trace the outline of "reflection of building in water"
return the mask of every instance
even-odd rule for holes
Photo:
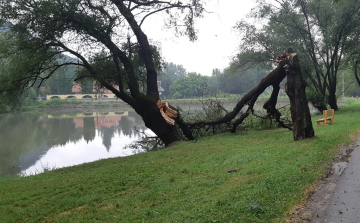
[[[90,117],[107,116],[128,116],[129,111],[119,111],[117,112],[91,112],[79,113],[75,115],[75,117]],[[58,116],[48,115],[48,118],[70,118],[74,117],[74,115],[63,114]]]
[[[115,125],[120,121],[122,116],[127,116],[129,112],[113,112],[99,113],[95,112],[93,113],[84,113],[81,118],[80,114],[79,116],[78,114],[76,118],[73,118],[73,122],[75,123],[77,128],[84,128],[84,119],[93,117],[94,122],[95,124],[95,128],[98,129],[102,127],[111,128]]]
[[[83,128],[84,126],[84,118],[73,118],[73,122],[76,124],[76,128]]]
[[[110,116],[102,117],[104,116],[100,116],[96,118],[95,119],[95,128],[100,128],[104,126],[105,127],[110,128],[112,127],[121,120],[121,116]]]
[[[103,117],[105,116],[101,116],[97,117],[94,117],[93,119],[95,123],[95,128],[97,129],[103,127],[110,128],[112,127],[121,120],[121,116],[109,116]],[[73,122],[75,123],[77,128],[84,128],[84,118],[73,118]]]
[[[93,161],[98,159],[117,156],[130,155],[130,149],[121,149],[124,145],[139,139],[141,135],[140,132],[147,130],[140,116],[133,111],[124,112],[88,112],[76,115],[72,114],[60,114],[57,112],[52,115],[41,114],[40,116],[35,116],[22,113],[10,114],[5,116],[1,116],[0,131],[0,177],[8,175],[16,175],[22,171],[26,174],[33,174],[41,172],[46,168],[57,168],[69,165],[76,165],[68,163],[72,163],[75,156],[77,160]],[[106,147],[107,154],[103,153]]]
[[[48,119],[53,119],[55,123],[66,120],[72,123],[70,125],[73,126],[73,131],[78,133],[82,135],[84,140],[88,143],[94,140],[97,134],[99,136],[103,139],[103,144],[108,151],[111,146],[111,141],[115,134],[117,134],[122,137],[126,137],[130,138],[135,137],[140,137],[140,132],[144,132],[146,128],[140,116],[138,116],[135,112],[123,111],[125,112],[119,111],[115,112],[87,112],[79,113],[75,115],[69,115],[65,114],[54,116],[48,114]],[[69,129],[65,130],[68,139],[74,135]],[[61,135],[64,133],[61,133],[57,131],[56,135]],[[58,143],[58,141],[54,141],[54,144]],[[62,140],[66,143],[67,141]],[[57,130],[59,128],[54,128]]]

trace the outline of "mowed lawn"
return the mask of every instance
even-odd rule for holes
[[[288,211],[305,199],[305,191],[312,185],[327,174],[330,162],[339,152],[341,145],[349,144],[356,138],[360,124],[360,104],[340,108],[335,114],[335,124],[324,127],[316,127],[316,121],[320,116],[312,116],[316,137],[300,141],[293,141],[292,132],[285,129],[252,130],[217,135],[194,142],[185,142],[157,151],[121,158],[109,159],[67,168],[60,169],[29,177],[0,180],[0,222],[283,222],[286,218]]]

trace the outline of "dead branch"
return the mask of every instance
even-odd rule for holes
[[[283,67],[286,63],[284,62],[280,62],[279,65],[264,78],[261,81],[258,85],[242,97],[231,112],[227,113],[224,117],[214,120],[205,120],[187,123],[190,129],[194,129],[205,126],[210,125],[216,125],[231,122],[241,110],[245,105],[251,104],[253,99],[253,103],[255,103],[257,99],[258,95],[260,95],[267,87],[271,85],[275,86],[276,85],[278,86],[280,83],[286,76],[285,69],[284,71]],[[240,124],[241,124],[244,119],[248,116],[247,113],[242,115],[243,118],[240,117],[233,125],[232,132],[235,132],[234,128]]]
[[[276,108],[277,100],[280,89],[281,88],[277,85],[273,85],[273,90],[271,95],[269,99],[264,103],[263,108],[266,110],[269,117],[273,117],[280,126],[287,129],[292,130],[292,127],[285,124],[281,119],[281,114]]]
[[[233,124],[233,126],[231,130],[232,133],[235,133],[237,126],[239,126],[245,119],[246,118],[252,113],[253,113],[254,108],[253,110],[253,108],[256,101],[259,95],[254,95],[249,104],[248,108],[246,112],[240,116],[240,118],[236,120]]]

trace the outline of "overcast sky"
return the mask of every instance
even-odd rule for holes
[[[206,10],[214,13],[205,14],[204,18],[199,19],[196,24],[196,28],[199,30],[197,42],[191,42],[185,37],[174,37],[171,31],[166,31],[161,30],[162,25],[152,26],[150,30],[147,25],[145,31],[149,38],[160,42],[162,46],[162,55],[167,62],[172,62],[179,65],[183,65],[187,72],[196,72],[208,76],[212,74],[212,69],[217,68],[222,70],[229,65],[230,59],[237,51],[239,44],[239,39],[236,34],[232,29],[236,22],[245,17],[254,5],[254,0],[212,0],[212,2],[207,4]]]

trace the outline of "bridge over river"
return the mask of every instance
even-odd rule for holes
[[[46,95],[46,100],[55,99],[117,99],[116,95],[114,94],[66,94],[64,95]]]

